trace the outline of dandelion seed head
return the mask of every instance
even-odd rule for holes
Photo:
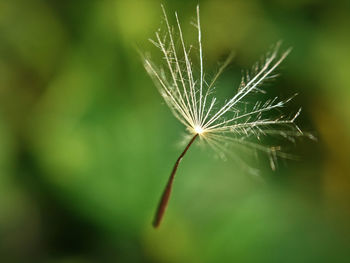
[[[262,101],[258,100],[251,105],[245,99],[258,93],[267,93],[263,85],[267,81],[277,76],[276,70],[288,55],[292,49],[280,52],[281,43],[277,43],[266,56],[253,65],[251,70],[243,71],[242,79],[236,93],[231,97],[220,103],[216,98],[214,89],[217,79],[232,59],[231,54],[218,70],[211,81],[206,79],[204,71],[204,58],[202,46],[202,35],[200,23],[199,5],[197,11],[195,26],[197,33],[197,44],[187,45],[183,37],[181,24],[177,13],[175,13],[176,24],[173,28],[169,22],[167,14],[162,6],[166,33],[159,30],[155,34],[155,39],[150,41],[162,53],[164,65],[158,66],[148,57],[144,57],[144,65],[147,71],[154,81],[160,93],[176,118],[192,133],[197,134],[220,155],[233,153],[231,146],[237,149],[251,150],[266,153],[269,157],[272,166],[274,170],[276,157],[288,158],[290,156],[280,151],[280,146],[264,145],[258,142],[265,136],[279,136],[294,141],[296,137],[306,136],[312,139],[312,135],[301,131],[295,122],[300,113],[300,109],[294,114],[282,114],[282,108],[295,97],[293,96],[284,100],[276,97]],[[193,68],[192,55],[199,57],[199,72]],[[189,52],[194,49],[198,51],[197,55]],[[174,43],[180,42],[180,48]],[[235,159],[241,159],[237,155]]]
[[[314,138],[311,134],[302,132],[295,122],[301,111],[301,108],[295,114],[281,112],[288,102],[292,100],[294,96],[284,100],[277,97],[268,99],[264,101],[256,100],[251,104],[247,98],[258,93],[268,94],[263,84],[277,76],[276,70],[292,49],[280,53],[280,43],[276,44],[267,55],[254,64],[251,70],[242,71],[242,79],[236,93],[232,97],[220,102],[216,99],[215,94],[216,81],[225,68],[231,62],[232,56],[231,54],[210,81],[204,71],[204,59],[202,45],[202,36],[200,23],[199,6],[197,6],[196,21],[194,25],[197,32],[197,45],[186,45],[183,37],[181,25],[177,13],[175,13],[176,27],[171,26],[164,8],[162,5],[166,33],[159,30],[155,33],[155,39],[150,41],[162,54],[163,65],[157,66],[148,56],[144,56],[144,64],[145,68],[154,81],[161,95],[173,114],[187,129],[191,134],[192,138],[178,158],[171,173],[158,206],[153,226],[158,227],[163,217],[170,195],[177,167],[189,148],[198,137],[216,151],[219,157],[226,159],[227,154],[240,163],[246,164],[243,168],[251,174],[256,175],[258,170],[251,167],[242,160],[242,151],[252,152],[256,157],[258,152],[266,154],[273,171],[277,168],[277,158],[291,158],[291,156],[281,151],[281,147],[277,145],[264,145],[264,137],[273,136],[284,138],[292,142],[297,138],[303,136]],[[199,57],[199,71],[195,70],[192,62],[193,50],[198,50],[196,57]],[[179,49],[175,43],[180,43]]]

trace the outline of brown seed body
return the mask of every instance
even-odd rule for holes
[[[170,196],[172,188],[173,183],[178,166],[180,162],[186,153],[189,148],[197,137],[199,133],[197,133],[189,142],[184,150],[178,158],[174,166],[165,188],[157,209],[153,223],[154,228],[158,228],[160,224],[166,209]]]

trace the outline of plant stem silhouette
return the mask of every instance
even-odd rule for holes
[[[154,219],[153,224],[154,228],[158,228],[160,224],[164,215],[170,196],[172,188],[173,183],[178,166],[184,156],[188,150],[189,148],[198,136],[198,132],[197,134],[195,134],[187,145],[184,150],[178,158],[174,166],[163,193],[158,206]]]

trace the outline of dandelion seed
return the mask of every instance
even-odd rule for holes
[[[190,54],[191,46],[186,46],[183,36],[180,22],[176,12],[176,30],[170,26],[164,7],[162,6],[166,30],[165,34],[161,35],[160,31],[155,33],[155,39],[150,41],[161,51],[165,64],[165,68],[156,66],[149,57],[144,57],[144,64],[145,68],[154,81],[160,93],[176,118],[183,124],[192,135],[192,138],[179,157],[176,162],[162,196],[152,225],[157,228],[160,224],[167,206],[172,188],[173,181],[179,164],[189,148],[198,137],[209,145],[221,155],[226,153],[231,154],[230,145],[238,146],[242,149],[259,151],[268,154],[272,170],[275,169],[277,157],[287,158],[290,156],[280,151],[280,147],[276,146],[270,147],[251,140],[252,138],[259,139],[264,136],[275,135],[294,141],[295,137],[306,136],[312,138],[312,135],[302,132],[294,122],[300,112],[286,116],[281,114],[281,110],[293,97],[286,100],[281,100],[276,97],[263,102],[258,101],[252,106],[246,106],[242,109],[244,99],[255,93],[266,93],[261,84],[276,76],[276,69],[292,50],[287,50],[279,56],[280,42],[260,61],[255,64],[252,69],[244,74],[237,93],[220,106],[214,95],[215,82],[233,57],[228,57],[211,81],[206,81],[204,71],[199,6],[197,6],[197,13],[195,26],[197,30],[197,44],[193,48],[198,49],[199,63],[199,73],[195,75]],[[176,50],[175,37],[177,37],[182,48]],[[236,155],[235,159],[242,159]],[[273,112],[275,117],[270,117]]]

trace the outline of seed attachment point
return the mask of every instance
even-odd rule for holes
[[[197,124],[194,128],[195,133],[200,134],[202,134],[204,131],[202,127],[198,125]]]

